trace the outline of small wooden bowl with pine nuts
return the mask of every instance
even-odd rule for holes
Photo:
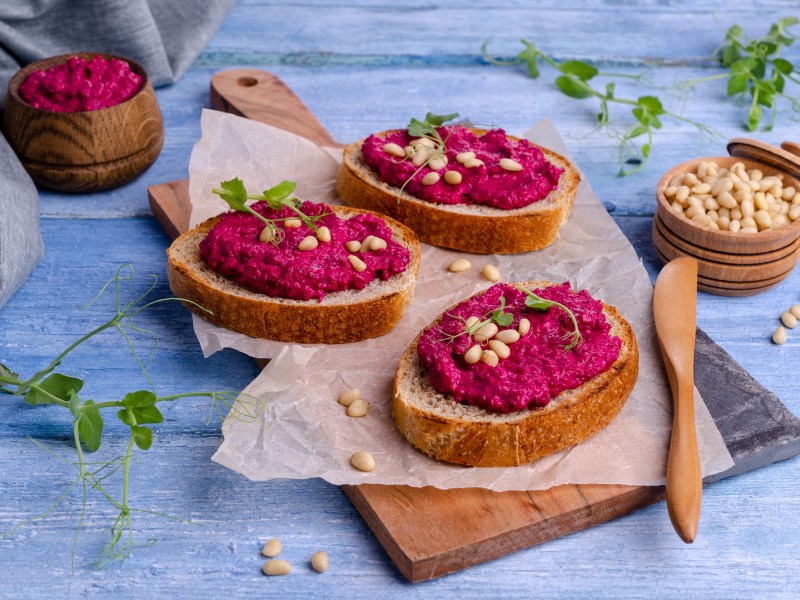
[[[709,293],[732,296],[752,295],[772,288],[790,273],[800,257],[800,180],[769,164],[738,156],[700,158],[685,162],[669,170],[660,180],[657,189],[658,204],[653,226],[653,242],[660,259],[665,263],[679,256],[691,256],[698,259],[698,288]]]

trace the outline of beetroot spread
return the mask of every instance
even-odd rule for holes
[[[386,183],[398,187],[418,198],[440,204],[475,204],[504,209],[514,209],[524,207],[544,198],[558,186],[559,177],[564,170],[547,161],[541,149],[526,140],[512,141],[507,138],[504,130],[496,129],[479,136],[463,126],[446,126],[437,129],[445,144],[446,166],[436,172],[443,176],[431,186],[423,183],[425,176],[433,171],[429,166],[416,167],[409,159],[396,157],[384,151],[384,145],[391,142],[405,148],[414,139],[404,130],[391,131],[385,138],[373,135],[365,140],[362,151],[365,162]],[[468,166],[457,161],[457,155],[473,151],[482,165]],[[509,171],[499,165],[503,158],[517,162],[522,168],[518,171]],[[446,182],[444,175],[448,171],[457,171],[461,176],[461,183],[453,184]]]
[[[141,88],[142,78],[130,69],[130,65],[123,60],[112,58],[108,61],[101,56],[96,56],[89,60],[74,55],[64,63],[45,70],[35,71],[28,76],[19,87],[19,94],[27,103],[36,108],[56,112],[74,112],[91,111],[110,107],[126,101]]]
[[[375,279],[387,280],[394,275],[405,271],[410,261],[410,253],[407,248],[392,240],[392,231],[380,217],[368,214],[358,214],[343,221],[325,205],[305,201],[299,209],[307,216],[329,213],[315,222],[316,227],[327,226],[331,234],[331,242],[320,242],[316,248],[309,250],[298,250],[299,242],[315,232],[304,224],[297,228],[285,227],[283,220],[275,223],[285,232],[285,238],[277,244],[259,241],[259,235],[266,225],[253,215],[240,212],[225,213],[200,244],[200,253],[213,270],[232,279],[248,289],[271,296],[298,300],[323,299],[327,293],[352,289],[362,289]],[[353,253],[367,265],[362,272],[356,271],[349,261],[345,243],[354,240],[363,240],[370,235],[384,239],[388,247],[377,250],[364,250]],[[298,216],[290,208],[270,209],[263,201],[251,205],[254,210],[269,219],[282,219]]]
[[[450,393],[457,402],[475,405],[494,412],[505,413],[546,405],[564,390],[574,388],[608,369],[619,356],[622,340],[609,334],[611,328],[602,311],[602,303],[594,299],[585,291],[574,293],[568,283],[533,291],[542,298],[559,302],[571,309],[577,320],[583,342],[566,352],[564,335],[574,329],[566,312],[554,305],[542,312],[525,306],[526,295],[511,285],[497,283],[482,294],[468,299],[447,311],[439,323],[425,330],[419,340],[418,353],[433,386],[439,393]],[[465,330],[465,320],[472,316],[483,317],[498,308],[501,296],[505,298],[506,310],[515,316],[511,325],[499,329],[517,329],[522,318],[527,318],[531,325],[530,330],[509,346],[511,354],[493,367],[482,362],[468,364],[463,356],[476,342],[464,333],[450,340],[446,339]]]

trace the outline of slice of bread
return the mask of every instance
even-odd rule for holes
[[[418,336],[402,356],[394,381],[392,414],[396,424],[405,437],[422,452],[436,459],[458,464],[485,467],[515,466],[527,463],[583,441],[607,425],[619,413],[635,384],[638,374],[638,346],[632,328],[613,306],[604,305],[603,312],[612,326],[611,333],[622,340],[619,357],[608,369],[574,389],[566,390],[544,406],[507,414],[496,413],[471,405],[459,404],[448,394],[439,393],[432,386],[417,353]],[[520,285],[533,289],[553,285],[548,282],[525,282]],[[431,325],[438,323],[441,315]]]
[[[167,271],[170,287],[176,296],[200,305],[210,313],[191,303],[185,303],[192,311],[212,323],[249,336],[293,343],[350,343],[382,335],[389,332],[398,322],[412,298],[420,261],[420,248],[416,236],[409,228],[380,214],[381,219],[392,229],[392,238],[410,251],[410,262],[406,270],[386,280],[375,279],[362,290],[348,290],[329,293],[321,300],[296,300],[273,297],[251,291],[211,269],[200,255],[199,244],[221,217],[214,217],[178,237],[167,250]],[[328,206],[343,220],[367,211],[342,206]]]
[[[349,206],[381,212],[398,220],[414,230],[422,241],[434,245],[479,254],[508,254],[539,250],[554,243],[560,228],[569,218],[580,181],[579,172],[566,158],[545,148],[540,148],[550,162],[564,169],[559,179],[559,186],[545,198],[522,208],[509,210],[474,204],[444,205],[422,200],[380,180],[376,174],[364,161],[361,150],[364,140],[346,146],[344,150],[344,161],[338,175],[337,191]],[[472,129],[479,136],[484,130]],[[389,132],[381,132],[378,136],[385,137]],[[519,141],[516,137],[508,136],[510,140]]]

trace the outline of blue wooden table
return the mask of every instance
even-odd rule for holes
[[[167,127],[164,152],[147,174],[121,189],[93,195],[42,194],[42,226],[48,253],[27,282],[0,312],[0,361],[23,374],[32,374],[75,339],[110,316],[110,298],[83,308],[121,263],[133,263],[138,276],[130,289],[143,292],[149,272],[159,275],[156,296],[170,295],[164,279],[166,238],[147,207],[146,186],[185,177],[192,144],[199,138],[199,112],[208,102],[209,77],[219,69],[254,65],[277,73],[306,102],[337,140],[347,141],[402,124],[428,110],[459,113],[477,122],[499,124],[517,134],[542,117],[553,118],[588,180],[635,247],[654,278],[659,268],[650,239],[655,183],[666,168],[691,157],[724,154],[724,141],[703,142],[690,126],[668,120],[657,136],[650,166],[635,176],[619,179],[615,140],[593,131],[596,105],[566,98],[555,89],[551,69],[535,82],[520,69],[490,66],[481,59],[480,43],[491,37],[493,52],[508,57],[520,51],[519,38],[527,37],[558,59],[578,58],[625,75],[645,72],[655,87],[719,72],[710,56],[731,24],[739,23],[756,36],[797,4],[779,0],[711,2],[645,1],[635,8],[613,0],[543,0],[535,4],[510,0],[492,5],[376,0],[344,3],[249,0],[237,4],[210,45],[181,82],[157,92]],[[167,409],[151,449],[132,465],[131,500],[136,507],[171,514],[191,524],[140,513],[134,517],[137,539],[157,543],[136,550],[125,563],[100,570],[91,567],[104,543],[113,512],[102,499],[90,494],[82,532],[72,548],[82,497],[76,490],[46,516],[0,539],[0,597],[58,598],[91,595],[122,597],[483,597],[797,597],[800,592],[800,463],[793,459],[706,487],[698,541],[687,547],[674,534],[662,503],[614,521],[426,584],[411,585],[402,578],[339,488],[317,480],[253,483],[209,461],[220,441],[219,419],[208,417],[208,403],[188,398]],[[74,477],[69,417],[54,407],[29,407],[13,396],[0,397],[0,531],[47,510]],[[781,348],[768,342],[781,311],[800,301],[798,271],[774,290],[756,297],[733,299],[700,294],[697,323],[797,414],[800,410],[797,366],[800,361],[800,333]],[[160,334],[154,354],[144,339],[140,343],[148,369],[161,395],[203,389],[242,389],[258,370],[248,357],[227,350],[204,360],[193,334],[189,312],[175,304],[164,304],[141,316],[140,324]],[[89,381],[83,396],[108,400],[148,385],[120,337],[107,333],[69,357],[63,369]],[[733,137],[742,134],[743,110],[727,99],[722,81],[682,98],[669,97],[670,106]],[[285,558],[296,566],[290,577],[268,579],[261,574],[260,546],[270,537],[282,538]],[[121,455],[127,440],[122,423],[107,423],[103,454]],[[758,134],[767,141],[800,140],[799,124],[782,114],[775,132]],[[307,568],[310,555],[321,548],[330,553],[330,571],[320,576]]]

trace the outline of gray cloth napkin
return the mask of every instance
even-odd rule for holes
[[[215,32],[235,0],[15,0],[0,3],[0,108],[4,105],[9,80],[19,68],[33,61],[51,56],[81,51],[113,53],[130,58],[143,66],[156,86],[172,83],[182,76]],[[36,189],[4,138],[0,135],[0,306],[1,308],[38,263],[44,250],[39,224],[39,204]]]

